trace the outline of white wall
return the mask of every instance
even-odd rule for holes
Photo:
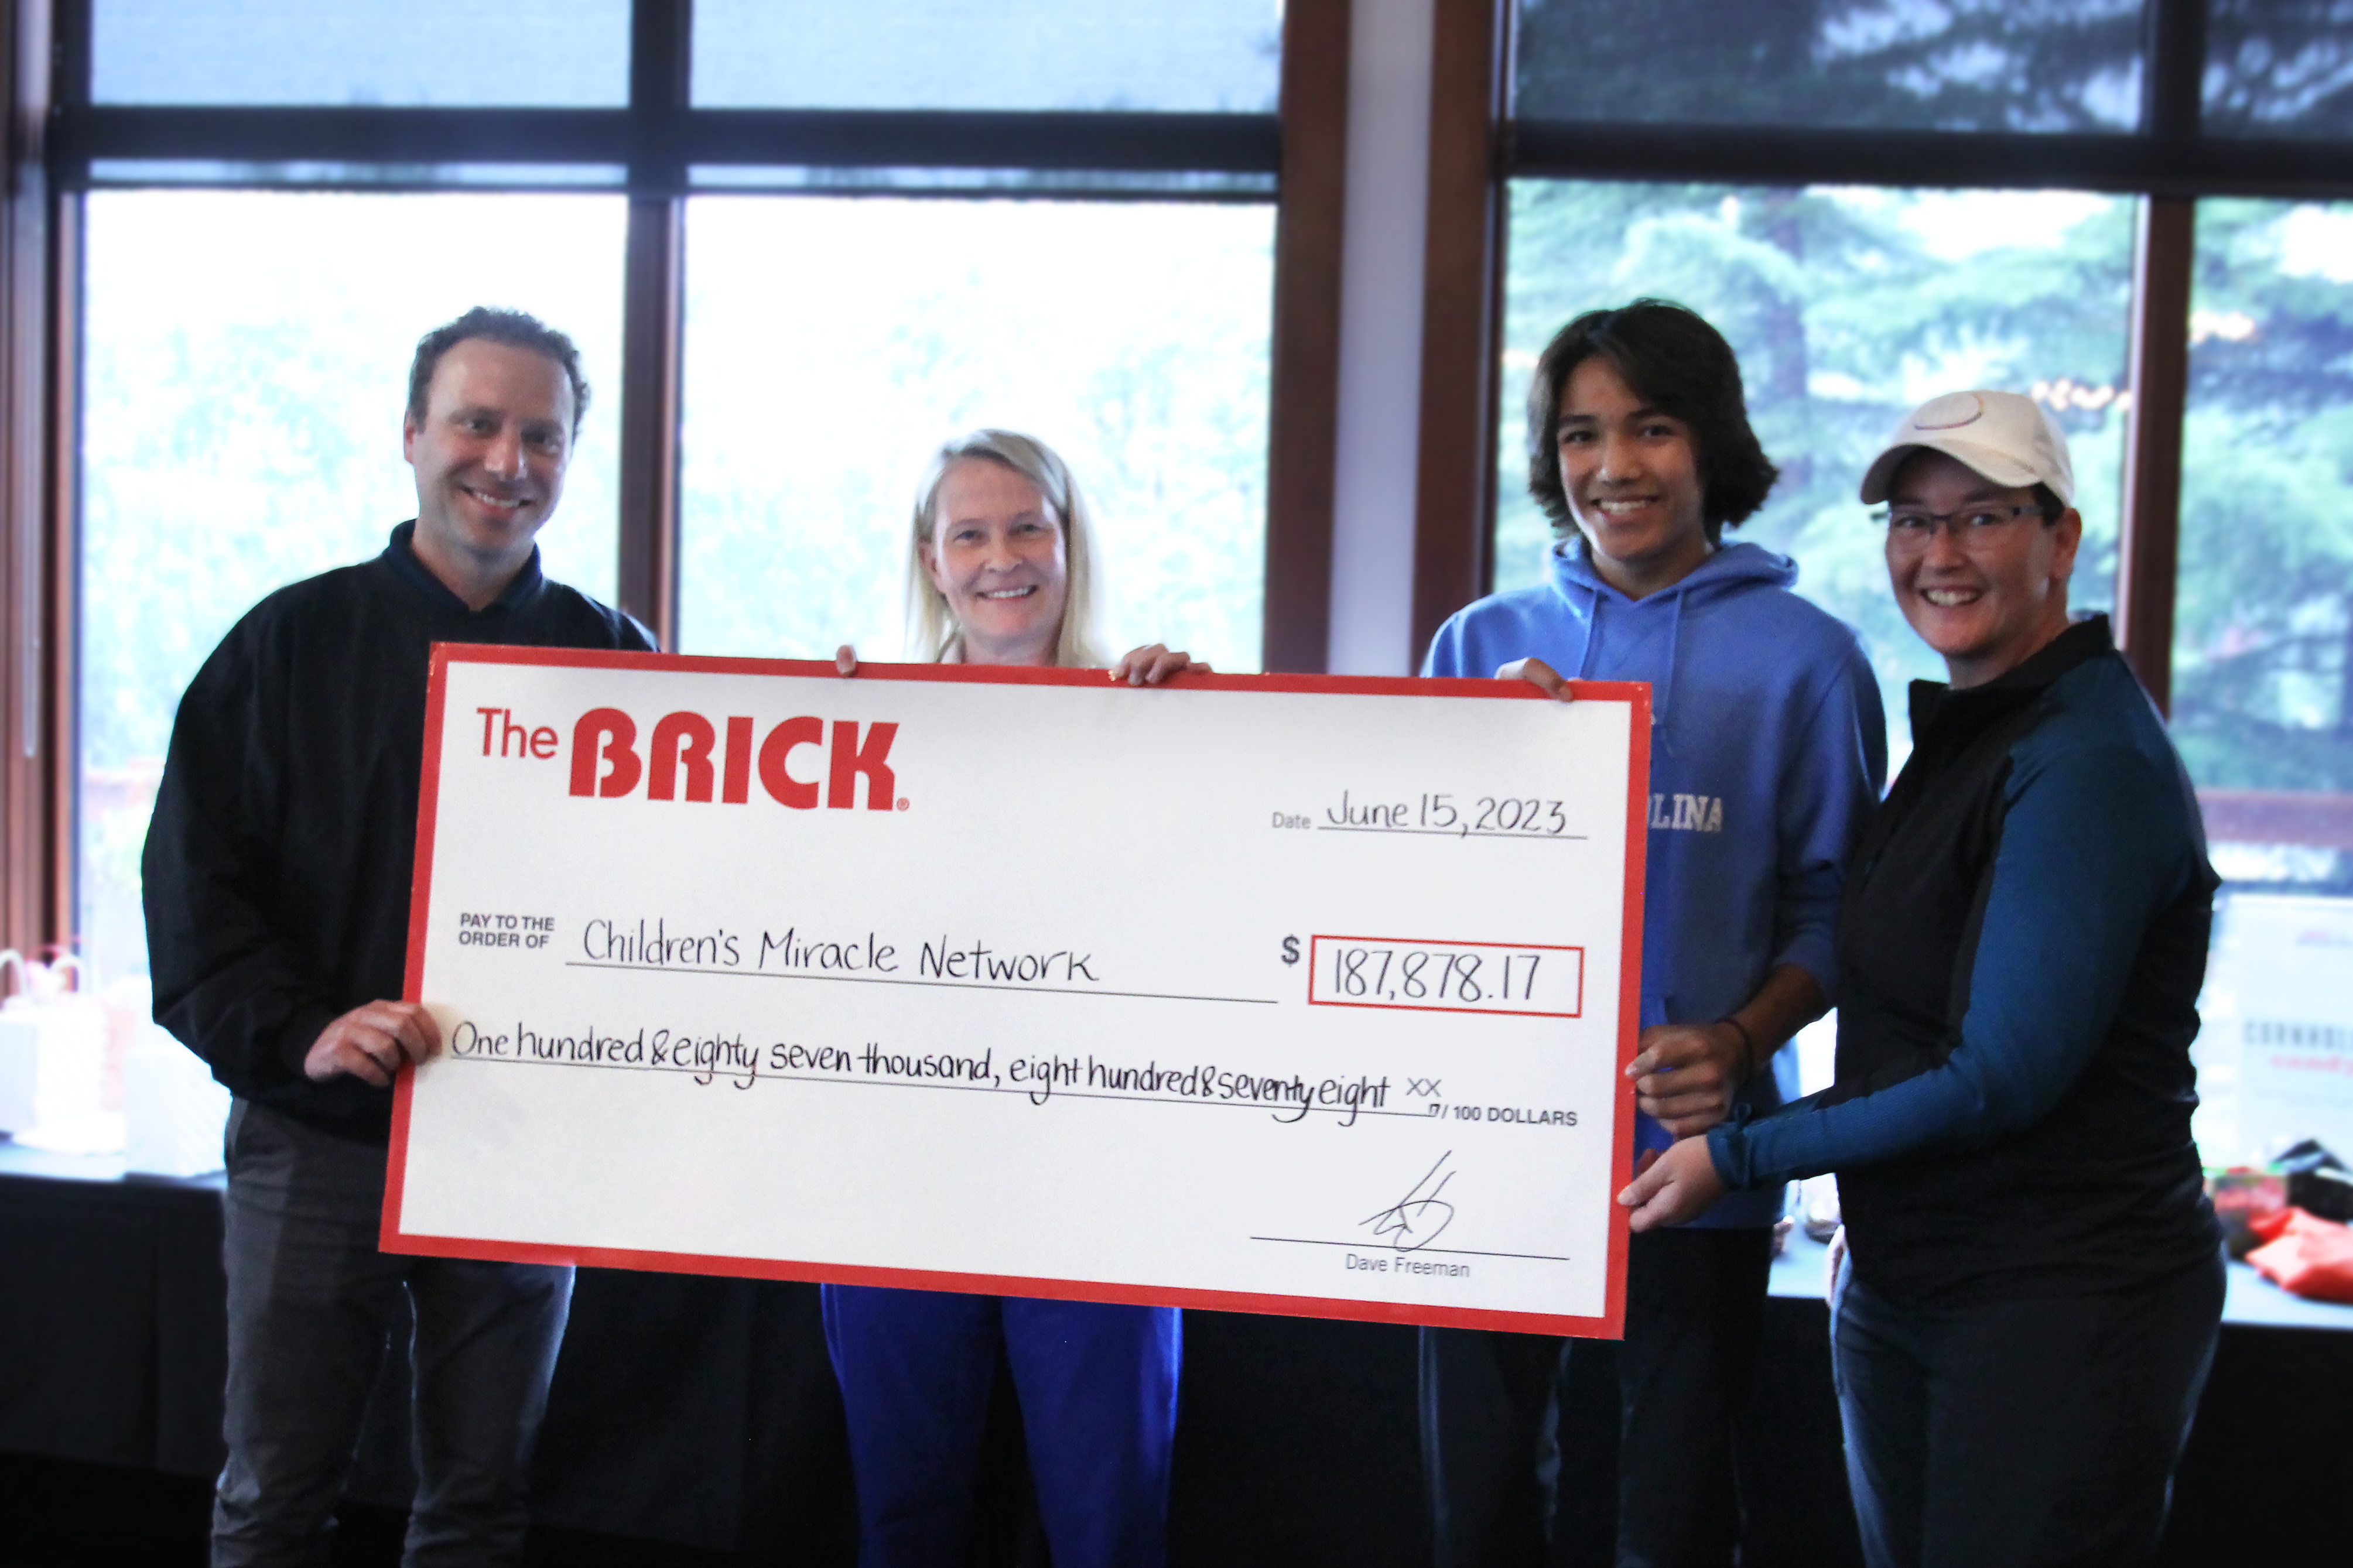
[[[1333,674],[1410,674],[1420,652],[1411,646],[1411,605],[1434,0],[1355,0],[1352,23],[1329,660]]]

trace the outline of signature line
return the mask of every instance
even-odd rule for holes
[[[1258,1242],[1348,1247],[1362,1251],[1388,1250],[1387,1244],[1267,1236],[1251,1236],[1248,1239]],[[1573,1260],[1566,1256],[1542,1255],[1467,1249],[1440,1248],[1430,1247],[1411,1249],[1418,1252],[1439,1253],[1453,1256],[1470,1256],[1568,1262]]]

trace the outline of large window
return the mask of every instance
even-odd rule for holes
[[[2353,4],[2346,0],[2205,0],[2207,31],[2202,93],[2202,122],[2210,133],[2343,140],[2353,135]]]
[[[849,640],[868,658],[901,658],[912,502],[925,463],[943,441],[986,425],[1032,433],[1062,453],[1095,511],[1103,544],[1105,634],[1119,647],[1160,639],[1232,670],[1258,667],[1263,552],[1268,305],[1271,293],[1271,211],[1264,206],[796,197],[704,197],[690,205],[681,641],[685,651],[818,657]]]
[[[695,7],[693,100],[709,107],[1012,110],[1271,111],[1275,108],[1282,16],[1281,0],[1187,0],[1181,5],[1139,5],[1126,0],[699,0]]]
[[[2062,192],[1937,191],[1845,187],[1789,188],[1516,180],[1512,187],[1494,577],[1498,590],[1540,582],[1554,534],[1526,491],[1527,434],[1523,413],[1530,373],[1547,337],[1578,311],[1645,295],[1670,297],[1700,311],[1727,335],[1740,359],[1753,424],[1782,474],[1763,510],[1726,538],[1755,542],[1799,561],[1798,590],[1862,631],[1888,705],[1891,738],[1904,750],[1905,684],[1914,678],[1941,678],[1941,668],[1905,623],[1888,591],[1880,537],[1856,497],[1862,471],[1899,420],[1926,397],[1960,386],[1994,385],[2031,392],[2069,431],[2087,539],[2073,596],[2079,608],[2110,607],[2116,566],[2132,241],[2127,201]]]
[[[464,0],[93,0],[91,10],[92,101],[122,104],[459,106],[462,105],[618,106],[628,102],[629,0],[507,0],[493,10]]]
[[[1897,614],[1855,484],[1897,417],[1935,392],[1991,385],[2033,395],[2068,431],[2088,538],[2070,594],[2075,610],[2116,610],[2130,658],[2170,718],[2225,881],[2206,994],[2198,1136],[2210,1163],[2258,1160],[2300,1136],[2353,1148],[2353,5],[2345,0],[1951,0],[1918,5],[1846,0],[1759,7],[1735,0],[1521,0],[1514,51],[1492,578],[1498,588],[1536,581],[1551,536],[1525,493],[1526,375],[1547,335],[1576,311],[1651,294],[1682,300],[1717,322],[1740,353],[1752,416],[1784,476],[1763,511],[1737,533],[1797,559],[1799,591],[1857,627],[1883,683],[1896,761],[1909,750],[1903,685],[1943,671]]]
[[[2353,205],[2211,200],[2199,212],[2172,697],[2174,736],[2201,795],[2216,867],[2228,879],[2201,1035],[2201,1143],[2245,1159],[2323,1129],[2353,1131]]]
[[[1218,0],[1166,13],[1100,0],[1027,0],[994,10],[922,0],[62,0],[47,173],[67,210],[79,416],[71,939],[105,979],[144,970],[138,859],[178,695],[229,625],[271,589],[373,553],[416,505],[398,432],[415,340],[476,302],[522,307],[575,336],[593,393],[564,502],[541,539],[548,572],[630,610],[689,651],[822,655],[849,639],[872,658],[900,658],[908,514],[917,475],[942,441],[984,424],[1029,430],[1065,452],[1101,521],[1109,641],[1168,640],[1231,670],[1257,668],[1264,567],[1282,4]]]
[[[82,467],[79,928],[84,952],[107,977],[144,970],[137,861],[179,694],[222,635],[256,601],[281,585],[377,552],[393,525],[416,514],[413,478],[401,455],[401,422],[415,339],[478,302],[527,309],[576,338],[592,387],[587,415],[559,510],[541,538],[548,572],[609,600],[615,583],[623,204],[612,197],[448,195],[395,196],[205,191],[95,194],[88,199]]]
[[[1892,4],[1887,0],[1814,0],[1763,5],[1752,0],[1673,0],[1633,6],[1616,0],[1523,0],[1517,93],[1519,113],[1530,119],[1662,123],[2048,132],[2131,128],[2139,121],[2143,68],[2142,0],[1944,0],[1938,4]]]

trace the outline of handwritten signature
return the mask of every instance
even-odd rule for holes
[[[1359,1223],[1374,1227],[1375,1235],[1398,1251],[1414,1251],[1429,1245],[1441,1234],[1454,1216],[1456,1207],[1440,1197],[1455,1173],[1445,1168],[1452,1152],[1448,1150],[1400,1201]]]

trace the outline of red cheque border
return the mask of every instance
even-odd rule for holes
[[[741,1278],[872,1285],[1331,1319],[1622,1338],[1628,1212],[1613,1203],[1609,1217],[1604,1313],[1596,1318],[1444,1307],[1440,1305],[965,1274],[604,1247],[571,1247],[411,1234],[401,1224],[413,1074],[405,1068],[396,1078],[380,1246],[388,1252],[491,1261],[573,1265]],[[435,643],[431,653],[404,996],[421,1002],[448,667],[452,662],[843,679],[831,662]],[[1629,785],[1613,1170],[1630,1171],[1634,1123],[1633,1089],[1623,1071],[1637,1054],[1649,794],[1650,691],[1644,683],[1578,680],[1568,683],[1577,698],[1629,704]],[[1552,700],[1532,684],[1472,679],[1214,674],[1180,676],[1176,685],[1185,689],[1473,698],[1495,700]],[[1018,685],[1102,685],[1107,679],[1096,670],[862,663],[853,679]]]
[[[1614,1168],[1631,1180],[1635,1121],[1635,1089],[1625,1073],[1638,1053],[1641,1007],[1641,961],[1644,931],[1651,714],[1650,688],[1645,683],[1609,683],[1630,693],[1629,787],[1624,918],[1621,922],[1619,1091]],[[1622,1337],[1624,1273],[1630,1237],[1627,1209],[1612,1203],[1606,1311],[1616,1337]]]
[[[419,782],[417,839],[413,869],[407,952],[404,967],[403,999],[421,1002],[426,942],[429,926],[432,858],[438,816],[438,769],[443,727],[448,664],[452,649],[470,646],[436,643],[430,648],[427,694]],[[406,1236],[401,1222],[411,1101],[411,1072],[405,1063],[396,1079],[380,1242],[388,1251],[394,1239]]]

